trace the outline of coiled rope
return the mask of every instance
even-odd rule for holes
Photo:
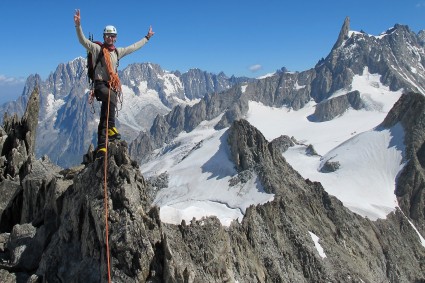
[[[121,93],[122,89],[121,88],[121,83],[118,75],[114,70],[112,67],[112,65],[109,51],[108,50],[106,47],[103,47],[103,51],[105,59],[106,67],[108,72],[109,78],[110,78],[108,82],[109,82],[110,88],[112,88],[115,92],[120,93]]]

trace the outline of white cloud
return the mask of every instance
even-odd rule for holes
[[[24,78],[8,77],[4,75],[0,74],[0,86],[5,85],[10,85],[23,84],[25,83],[25,79]]]
[[[4,75],[0,74],[0,104],[11,101],[16,100],[22,93],[25,83],[26,80],[23,78],[8,77]]]
[[[255,72],[260,70],[261,68],[262,70],[262,65],[258,64],[256,64],[249,67],[249,69],[250,71]]]
[[[417,8],[421,8],[425,7],[425,1],[421,1],[417,3],[416,6]]]

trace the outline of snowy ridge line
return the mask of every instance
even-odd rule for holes
[[[222,205],[232,210],[237,210],[241,213],[239,214],[245,215],[245,211],[241,208],[237,206],[233,206],[226,202],[218,200],[210,199],[204,199],[206,200],[191,198],[173,202],[167,202],[167,206],[171,206],[179,204],[184,204],[188,202],[205,203],[214,203]],[[153,203],[153,204],[158,205],[158,203],[161,201],[159,200],[154,202]]]

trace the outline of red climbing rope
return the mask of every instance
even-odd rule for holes
[[[108,279],[108,283],[111,283],[111,266],[110,262],[109,239],[108,214],[108,202],[107,179],[108,150],[109,148],[108,144],[109,126],[110,99],[111,90],[117,92],[117,97],[121,91],[121,84],[117,73],[113,70],[109,51],[105,47],[103,50],[105,59],[106,67],[108,71],[109,77],[109,82],[108,103],[106,119],[106,127],[105,131],[106,133],[105,146],[104,169],[104,197],[105,215],[106,243],[107,265]],[[115,113],[112,114],[115,115]]]
[[[106,126],[105,133],[106,131],[105,148],[106,150],[104,160],[104,203],[105,213],[106,245],[107,265],[108,279],[108,283],[111,283],[111,274],[110,259],[109,244],[109,240],[108,213],[108,201],[107,180],[107,170],[108,148],[108,129],[109,115],[110,97],[110,93],[111,89],[109,87],[108,98],[107,116],[106,119]]]

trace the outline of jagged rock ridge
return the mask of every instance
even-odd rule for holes
[[[161,146],[165,143],[169,142],[178,135],[182,131],[191,131],[203,121],[213,119],[224,112],[222,118],[215,128],[219,129],[224,128],[230,125],[232,121],[242,116],[248,109],[248,102],[242,94],[240,87],[234,87],[223,93],[216,93],[207,95],[198,103],[192,106],[176,106],[171,112],[164,116],[158,115],[155,119],[149,132],[141,132],[137,138],[130,144],[130,150],[132,158],[140,162],[144,160],[152,150]]]
[[[335,198],[327,194],[321,185],[302,178],[282,157],[279,143],[268,143],[262,134],[245,120],[234,121],[229,129],[228,144],[231,156],[238,171],[256,171],[266,191],[275,193],[275,199],[271,203],[249,207],[241,223],[235,222],[225,229],[215,217],[174,225],[161,223],[158,208],[151,205],[153,188],[143,178],[136,163],[129,158],[126,142],[110,143],[108,156],[107,185],[109,215],[108,219],[112,282],[341,282],[420,282],[425,280],[425,270],[421,262],[425,255],[417,234],[401,211],[397,210],[386,219],[373,222],[350,212]],[[36,160],[31,154],[31,166],[21,165],[29,170],[18,169],[24,174],[4,177],[0,184],[3,189],[10,189],[7,182],[15,181],[20,194],[2,203],[0,214],[3,232],[0,236],[0,281],[8,282],[106,282],[105,223],[103,180],[103,159],[93,160],[93,152],[90,148],[81,166],[64,170],[54,165],[47,159]],[[412,94],[402,98],[384,125],[405,120],[396,113],[403,113],[407,105],[421,105],[418,111],[423,111],[425,97]],[[319,254],[312,239],[311,234],[318,236],[326,254],[325,258]],[[16,137],[18,146],[24,144],[18,140],[34,131],[36,125],[30,124],[23,136]],[[9,125],[8,134],[21,126],[21,121]],[[33,105],[26,110],[30,113],[36,113]]]

